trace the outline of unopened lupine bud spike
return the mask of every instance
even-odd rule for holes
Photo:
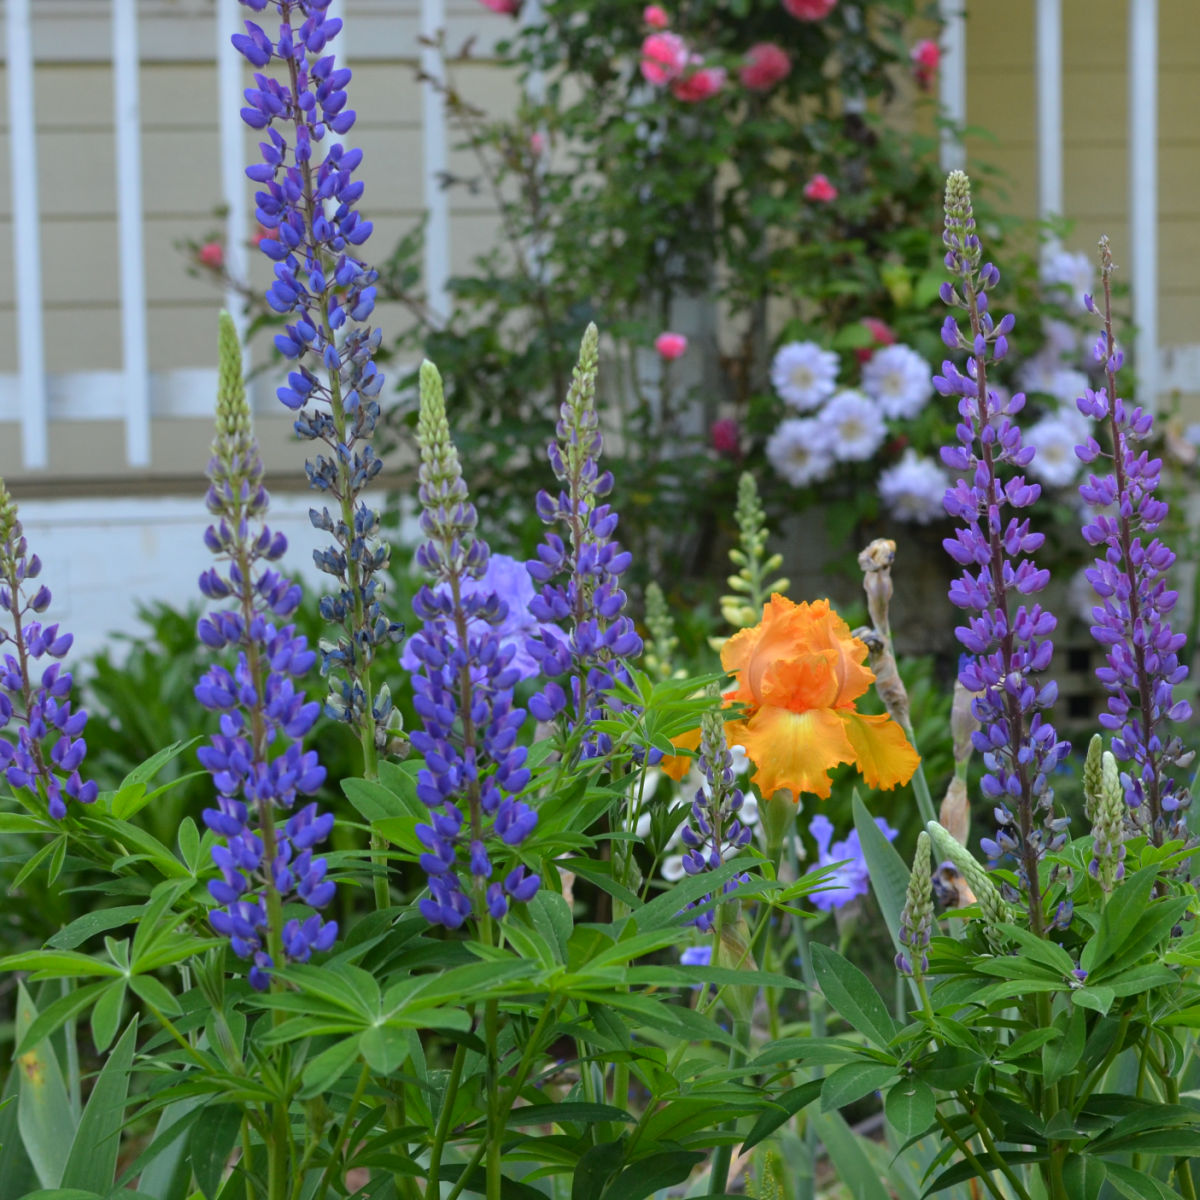
[[[946,859],[954,864],[973,893],[984,919],[990,941],[996,938],[994,927],[999,924],[1013,922],[1013,912],[1002,896],[985,869],[964,846],[937,822],[929,822],[926,827],[933,843],[934,850],[938,857]]]
[[[1105,753],[1103,739],[1100,734],[1094,734],[1090,740],[1082,772],[1082,785],[1085,803],[1085,813],[1088,820],[1094,823],[1099,805],[1103,797],[1103,757]]]
[[[919,835],[913,864],[906,893],[906,901],[901,913],[898,937],[901,947],[895,959],[897,968],[904,974],[922,975],[928,971],[928,949],[933,923],[933,907],[931,857],[931,840],[927,832],[922,831]]]

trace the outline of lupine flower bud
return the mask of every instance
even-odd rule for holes
[[[931,841],[927,832],[922,831],[919,835],[906,895],[906,901],[901,913],[898,938],[903,948],[896,956],[895,964],[903,974],[921,976],[928,971],[928,958],[927,951],[933,926],[933,905],[931,875]]]
[[[1106,895],[1111,893],[1116,883],[1125,876],[1124,862],[1126,851],[1124,843],[1124,828],[1126,812],[1124,787],[1121,780],[1116,759],[1110,751],[1104,751],[1102,759],[1101,780],[1099,792],[1093,813],[1093,857],[1089,865],[1089,873],[1098,880]]]
[[[1085,815],[1090,822],[1095,822],[1099,807],[1103,800],[1104,750],[1103,739],[1100,734],[1094,734],[1090,740],[1082,772],[1082,786],[1085,804]]]
[[[319,717],[320,703],[308,700],[295,684],[314,666],[316,656],[292,624],[277,627],[271,618],[290,618],[301,600],[300,588],[265,564],[278,560],[286,550],[286,539],[261,523],[269,504],[242,377],[242,354],[231,316],[220,314],[217,418],[206,503],[216,520],[204,537],[221,564],[201,575],[200,588],[210,600],[232,599],[232,606],[202,616],[197,631],[201,643],[212,649],[236,648],[236,666],[213,665],[194,688],[199,703],[222,714],[220,732],[196,753],[217,788],[216,806],[203,812],[205,824],[222,839],[211,851],[221,876],[209,882],[209,892],[221,907],[209,913],[214,930],[230,939],[235,954],[251,962],[250,984],[262,991],[278,961],[307,962],[314,951],[327,950],[337,937],[337,925],[314,912],[282,922],[282,903],[298,903],[314,911],[330,904],[336,888],[326,877],[326,861],[311,852],[332,831],[333,814],[318,815],[315,803],[296,809],[297,797],[318,791],[326,776],[315,751],[303,751],[300,741]]]
[[[684,847],[683,866],[688,875],[693,875],[719,867],[726,857],[733,857],[750,842],[753,830],[738,818],[744,802],[742,791],[735,786],[731,755],[726,742],[723,717],[719,708],[704,712],[701,722],[701,737],[698,767],[704,780],[693,798],[690,815],[680,832]],[[715,910],[699,914],[692,922],[703,932],[711,930],[715,921]],[[727,881],[722,891],[726,895],[735,893],[737,888],[748,880],[748,875],[740,874]],[[721,698],[716,685],[709,686],[708,697],[716,705]],[[711,894],[686,907],[691,909],[711,901]]]
[[[15,502],[0,479],[0,607],[11,619],[11,630],[0,628],[0,646],[8,647],[0,661],[0,730],[10,729],[16,740],[0,736],[0,769],[11,789],[29,791],[55,821],[67,816],[66,799],[90,805],[98,795],[98,784],[81,780],[80,771],[87,748],[83,735],[88,718],[86,710],[72,708],[71,691],[73,678],[59,663],[71,648],[73,635],[61,632],[57,623],[46,625],[27,616],[44,612],[52,600],[46,585],[36,585],[33,596],[27,599],[28,584],[39,577],[42,565],[38,556],[29,554]],[[45,658],[55,660],[44,665],[35,680],[35,664]]]
[[[646,585],[644,597],[645,611],[645,623],[649,636],[646,642],[643,663],[646,670],[661,679],[671,678],[673,673],[672,657],[678,647],[678,639],[675,635],[673,622],[661,588],[656,582],[652,581]]]
[[[953,863],[974,895],[985,923],[985,932],[994,949],[1000,949],[1004,939],[996,930],[996,925],[1013,922],[1013,913],[984,868],[964,846],[958,842],[938,822],[929,822],[926,827],[932,841],[935,852],[940,859],[946,859]]]
[[[410,639],[409,650],[422,666],[414,679],[414,706],[423,727],[410,734],[413,747],[426,758],[417,780],[417,794],[429,811],[429,821],[417,825],[415,834],[425,849],[419,860],[428,877],[430,895],[418,901],[427,921],[455,930],[469,920],[503,919],[513,902],[527,903],[537,892],[541,879],[522,864],[512,865],[513,852],[537,826],[537,813],[518,797],[530,780],[525,747],[516,743],[527,713],[513,703],[513,688],[524,675],[513,663],[517,645],[503,640],[499,628],[507,616],[507,603],[484,581],[489,559],[488,545],[473,533],[477,523],[446,418],[441,377],[428,361],[420,369],[420,407],[417,435],[421,456],[419,496],[423,507],[419,523],[427,539],[418,549],[417,561],[436,586],[423,586],[412,602],[423,627]]]
[[[770,574],[782,566],[782,556],[778,554],[764,555],[768,534],[765,511],[762,506],[754,474],[744,471],[739,479],[735,518],[739,531],[738,545],[730,550],[730,558],[739,571],[727,580],[733,593],[720,598],[720,606],[723,619],[736,628],[749,628],[760,620],[764,606],[772,594],[786,595],[791,583],[787,578],[770,579]],[[710,638],[709,644],[718,651],[727,638]]]

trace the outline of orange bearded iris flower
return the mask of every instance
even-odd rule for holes
[[[854,763],[870,787],[889,789],[910,780],[921,760],[901,729],[888,715],[859,714],[853,705],[876,678],[864,664],[868,650],[826,600],[797,605],[776,593],[766,605],[760,624],[736,633],[722,648],[722,666],[735,676],[737,687],[724,698],[747,705],[744,718],[725,725],[728,744],[741,744],[758,769],[754,778],[764,798],[783,788],[827,798],[830,792],[829,770],[841,763]]]

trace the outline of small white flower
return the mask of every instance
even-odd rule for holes
[[[1083,622],[1091,624],[1094,620],[1092,609],[1102,601],[1087,576],[1087,572],[1090,568],[1080,567],[1070,581],[1067,594],[1068,606]]]
[[[863,388],[879,405],[884,415],[892,419],[912,419],[923,409],[933,394],[932,372],[928,363],[919,353],[904,344],[896,344],[878,350],[864,366],[862,376]]]
[[[1088,340],[1076,327],[1066,321],[1048,317],[1043,319],[1042,328],[1046,343],[1042,352],[1048,352],[1060,359],[1071,359],[1087,349],[1086,344]]]
[[[683,857],[679,855],[671,855],[664,858],[660,871],[661,876],[665,881],[673,883],[685,878],[686,872],[683,865]]]
[[[1067,367],[1061,367],[1052,373],[1047,390],[1059,403],[1062,407],[1077,411],[1076,400],[1084,395],[1088,388],[1089,382],[1087,376],[1081,371]]]
[[[1073,448],[1080,442],[1072,425],[1058,416],[1045,417],[1027,429],[1024,435],[1025,444],[1033,446],[1037,453],[1029,465],[1029,472],[1048,485],[1058,487],[1069,485],[1076,477],[1080,464]]]
[[[759,819],[758,802],[754,794],[749,792],[743,794],[743,804],[737,815],[743,826],[755,826]]]
[[[1075,253],[1062,249],[1047,253],[1042,262],[1041,281],[1049,289],[1066,289],[1070,297],[1069,307],[1074,311],[1081,312],[1085,311],[1083,296],[1093,290],[1094,272],[1090,257],[1084,253]]]
[[[1055,376],[1060,371],[1060,360],[1050,347],[1043,347],[1038,354],[1023,363],[1017,373],[1017,380],[1021,389],[1028,393],[1039,393],[1052,394]]]
[[[749,770],[750,762],[745,747],[739,744],[735,744],[729,747],[732,762],[731,768],[735,776],[741,776]]]
[[[889,512],[899,519],[925,524],[944,516],[943,498],[950,485],[950,478],[940,465],[931,458],[917,455],[913,449],[908,448],[899,462],[883,471],[879,479],[879,494]]]
[[[818,419],[829,432],[833,455],[840,461],[864,461],[872,457],[882,444],[887,432],[880,409],[869,397],[856,390],[845,390],[837,394],[826,404]]]
[[[814,418],[789,418],[782,421],[768,440],[765,448],[766,456],[776,471],[788,482],[797,488],[822,480],[828,476],[835,464],[827,428]]]
[[[651,832],[652,824],[652,819],[651,815],[648,811],[644,811],[638,816],[635,827],[635,833],[637,838],[643,841],[648,838]]]
[[[804,411],[814,409],[834,392],[837,380],[838,358],[836,354],[822,349],[814,342],[793,342],[783,345],[777,352],[771,366],[771,382],[780,398],[797,410]]]

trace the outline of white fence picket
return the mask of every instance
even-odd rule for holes
[[[249,257],[246,239],[249,233],[249,182],[244,172],[246,166],[244,125],[240,116],[242,101],[243,59],[231,42],[232,33],[241,31],[244,9],[238,0],[218,0],[216,11],[216,56],[218,72],[218,93],[217,100],[222,198],[225,209],[225,265],[231,281],[247,280],[249,270]],[[225,291],[225,307],[233,318],[240,339],[245,346],[247,327],[244,302],[234,282]]]
[[[1157,112],[1158,90],[1158,0],[1129,0],[1129,121],[1128,144],[1129,214],[1129,251],[1133,317],[1137,330],[1135,345],[1139,400],[1152,409],[1159,395],[1160,355],[1158,344],[1158,127]]]
[[[1063,105],[1062,0],[1037,0],[1035,19],[1035,59],[1038,183],[1038,215],[1042,220],[1063,215]]]
[[[434,321],[441,321],[449,315],[449,299],[446,287],[450,272],[449,248],[450,242],[448,196],[443,184],[448,165],[445,108],[441,86],[444,82],[444,66],[441,53],[435,42],[445,25],[445,8],[443,0],[421,0],[419,63],[424,80],[421,88],[423,169],[423,196],[427,215],[425,227],[424,269],[427,304]]]

